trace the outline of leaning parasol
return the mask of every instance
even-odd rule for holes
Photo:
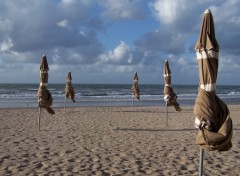
[[[195,125],[199,130],[196,139],[196,144],[200,145],[200,172],[202,172],[203,158],[204,153],[203,149],[210,151],[214,150],[221,151],[225,151],[229,150],[232,146],[231,140],[232,138],[232,119],[231,121],[229,110],[227,106],[216,94],[216,86],[218,67],[219,46],[217,41],[215,37],[215,33],[213,17],[211,12],[208,8],[204,13],[201,30],[195,48],[196,51],[199,69],[199,83],[198,94],[195,103],[194,109],[195,121]]]
[[[165,59],[164,68],[164,79],[165,83],[164,88],[163,94],[164,92],[164,100],[166,101],[166,105],[169,106],[174,106],[175,110],[177,111],[181,111],[181,109],[177,101],[177,96],[174,91],[171,84],[171,72],[168,61],[166,60]]]
[[[69,98],[70,99],[75,103],[76,102],[75,99],[75,94],[74,89],[72,85],[72,79],[71,72],[69,71],[67,76],[67,80],[65,90],[65,98]],[[65,100],[65,108],[66,106],[66,99]]]

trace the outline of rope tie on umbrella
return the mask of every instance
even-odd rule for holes
[[[205,131],[204,133],[204,129],[208,130],[209,131],[213,131],[213,125],[211,121],[210,120],[206,120],[202,118],[200,121],[196,116],[195,123],[195,127],[202,131],[203,136],[204,140],[206,143],[207,144],[209,145],[209,141],[208,140]]]

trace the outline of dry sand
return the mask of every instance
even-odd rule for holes
[[[195,145],[195,139],[197,132],[193,125],[194,121],[193,107],[183,107],[183,111],[179,113],[174,111],[172,107],[169,108],[168,128],[166,125],[166,116],[164,107],[82,107],[67,109],[66,116],[63,109],[56,109],[56,113],[53,117],[45,111],[42,112],[41,119],[41,129],[39,132],[37,126],[38,109],[0,109],[0,175],[15,175],[19,176],[24,175],[104,175],[151,175],[161,176],[198,175],[199,155],[199,146]],[[240,130],[240,105],[231,105],[229,107],[233,121],[234,128],[232,141],[234,145],[230,151],[221,153],[213,151],[205,153],[204,162],[204,174],[211,176],[224,175],[233,176],[240,175]]]

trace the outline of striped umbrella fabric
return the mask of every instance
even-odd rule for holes
[[[213,150],[224,151],[229,150],[232,146],[231,140],[232,136],[232,121],[230,117],[229,110],[227,106],[216,94],[216,85],[218,69],[219,57],[219,46],[215,36],[215,33],[213,17],[211,12],[208,8],[204,13],[201,30],[195,47],[198,62],[199,70],[199,83],[198,94],[195,103],[194,107],[195,123],[195,127],[199,129],[196,139],[196,144],[200,145],[204,149],[209,150]]]
[[[52,105],[53,99],[51,94],[48,89],[48,73],[49,69],[47,59],[45,55],[43,55],[42,60],[40,67],[40,83],[37,95],[38,97],[39,107],[44,108],[51,114],[55,114],[54,110],[50,107]]]
[[[164,88],[163,94],[164,92],[164,99],[166,102],[167,106],[174,106],[175,110],[177,111],[181,111],[181,109],[177,101],[177,96],[174,91],[171,85],[171,72],[168,61],[166,60],[165,59],[164,68],[164,79],[165,83]]]
[[[65,90],[65,96],[70,99],[74,102],[76,102],[74,98],[75,98],[75,94],[74,89],[72,85],[72,79],[71,72],[69,71],[67,76],[67,80]]]
[[[137,72],[135,72],[133,84],[131,88],[133,94],[137,99],[138,100],[140,101],[140,95],[138,85],[138,76]]]

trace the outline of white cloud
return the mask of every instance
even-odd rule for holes
[[[3,41],[0,47],[0,51],[5,52],[3,51],[11,50],[9,49],[13,47],[13,43],[11,38],[9,37],[7,37],[7,39]]]
[[[102,54],[100,57],[101,61],[104,63],[109,63],[122,64],[131,63],[132,61],[132,55],[129,47],[125,42],[121,41],[119,45],[112,51],[110,51],[106,54]]]
[[[60,27],[64,28],[68,28],[69,26],[68,20],[64,19],[66,20],[64,20],[57,22],[57,25]]]
[[[154,15],[155,15],[157,19],[164,23],[173,23],[176,19],[178,15],[178,11],[180,7],[181,8],[182,1],[176,1],[162,0],[158,0],[153,3],[150,3],[150,7],[154,8],[153,9]]]

